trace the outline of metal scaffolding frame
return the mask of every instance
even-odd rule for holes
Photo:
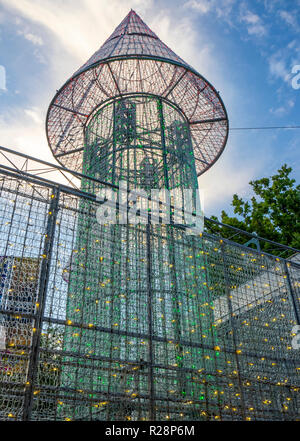
[[[147,250],[142,263],[151,289],[146,292],[148,308],[141,304],[130,305],[128,288],[118,279],[120,292],[104,294],[111,281],[104,280],[103,296],[98,299],[99,310],[91,323],[90,316],[74,311],[68,315],[68,278],[70,258],[77,246],[78,221],[82,216],[82,200],[89,201],[90,206],[97,206],[96,196],[2,164],[1,169],[1,281],[1,325],[6,331],[6,346],[1,351],[0,383],[1,387],[0,420],[198,420],[296,420],[299,412],[299,351],[292,347],[293,327],[299,323],[299,282],[300,266],[296,259],[278,257],[208,233],[193,237],[184,235],[184,226],[171,225],[175,242],[185,260],[171,262],[164,255],[167,269],[152,267],[157,261]],[[155,282],[171,270],[170,265],[186,267],[185,288],[190,297],[180,293],[181,336],[175,332],[173,323],[178,320],[178,310],[170,308],[166,286],[164,295]],[[94,276],[80,281],[83,305],[78,305],[78,309],[89,305],[89,286]],[[141,234],[154,240],[163,240],[162,231],[157,235],[150,224],[138,226]],[[78,383],[66,385],[65,373],[77,373]],[[129,308],[126,317],[115,307],[122,302]],[[128,272],[128,262],[124,259],[115,265]],[[277,249],[293,254],[295,250],[274,243]],[[203,328],[205,314],[210,317],[208,330]],[[65,343],[69,336],[78,341],[72,345]],[[34,281],[29,287],[22,282],[28,277]],[[146,319],[138,321],[134,319],[143,313]],[[195,285],[202,293],[194,297]],[[102,263],[111,258],[104,253]],[[93,219],[94,213],[92,209],[88,218]],[[249,234],[245,232],[245,242],[249,240]],[[103,321],[102,309],[108,320]],[[128,235],[128,226],[122,226]]]
[[[46,124],[49,145],[61,167],[0,147],[4,161],[0,166],[0,325],[1,329],[0,396],[0,420],[26,420],[296,420],[299,412],[299,353],[293,344],[299,319],[299,283],[300,265],[290,255],[298,251],[267,240],[269,252],[261,252],[259,248],[264,239],[206,218],[204,233],[190,234],[190,223],[178,219],[178,208],[185,205],[187,188],[192,191],[190,213],[197,211],[197,177],[215,162],[225,147],[228,133],[228,119],[222,100],[212,85],[181,59],[156,36],[134,11],[130,12],[106,42],[59,90],[50,104]],[[153,189],[177,190],[178,199],[172,198],[167,223],[159,211],[155,223],[152,217],[151,193]],[[98,216],[104,201],[96,195],[108,193],[126,195],[125,201],[116,203],[117,216],[114,222],[100,222]],[[137,223],[128,217],[132,209],[131,190],[138,190],[142,208]],[[230,232],[227,238],[219,236],[225,227]]]

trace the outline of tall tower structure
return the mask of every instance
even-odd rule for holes
[[[67,327],[64,337],[64,352],[75,352],[86,355],[86,362],[76,364],[66,355],[61,377],[62,385],[70,396],[69,402],[60,405],[59,412],[68,419],[175,419],[202,418],[203,401],[210,404],[214,413],[214,387],[207,385],[213,362],[215,370],[217,342],[213,327],[213,315],[206,277],[201,269],[206,263],[200,239],[171,224],[131,223],[98,224],[96,216],[97,205],[92,199],[81,202],[76,234],[76,249],[72,250],[66,306],[66,322],[73,326]],[[194,207],[197,199],[197,177],[208,169],[218,158],[225,146],[228,132],[228,119],[222,100],[212,85],[166,46],[132,9],[100,49],[74,74],[56,94],[49,107],[47,118],[48,141],[55,157],[63,166],[92,178],[82,178],[81,189],[95,196],[108,183],[118,187],[120,180],[127,183],[128,190],[142,189],[148,197],[152,189],[177,190],[180,200],[184,203],[185,189],[192,189]]]

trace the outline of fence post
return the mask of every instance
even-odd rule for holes
[[[149,343],[149,349],[148,353],[149,363],[149,370],[148,374],[149,390],[150,410],[149,414],[151,422],[156,420],[155,403],[155,398],[153,364],[153,326],[153,319],[152,304],[153,300],[152,285],[152,264],[151,257],[152,259],[151,248],[151,227],[149,223],[149,216],[148,218],[148,222],[146,226],[147,255],[147,297],[148,321]]]
[[[228,310],[229,321],[232,331],[232,336],[234,348],[236,366],[237,368],[237,376],[241,398],[241,408],[242,406],[241,413],[245,419],[245,402],[243,386],[241,378],[241,370],[238,356],[237,351],[236,330],[234,321],[233,316],[233,310],[230,295],[230,277],[228,273],[228,269],[226,265],[226,257],[225,246],[223,240],[221,240],[221,251],[224,274],[226,295]]]
[[[34,384],[36,379],[39,359],[41,333],[46,302],[47,288],[48,286],[54,235],[57,216],[60,191],[59,187],[54,187],[50,202],[43,253],[43,258],[40,271],[40,277],[38,289],[37,300],[38,308],[37,308],[34,320],[32,342],[30,347],[29,362],[26,381],[24,401],[23,420],[27,421],[31,419],[33,400]]]
[[[287,280],[288,288],[288,292],[292,307],[294,311],[295,317],[298,326],[299,324],[300,326],[300,314],[298,309],[297,306],[296,298],[293,287],[291,282],[290,275],[288,268],[287,262],[284,258],[284,270]]]

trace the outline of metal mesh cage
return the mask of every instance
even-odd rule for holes
[[[56,94],[49,108],[47,118],[47,133],[49,145],[58,161],[71,170],[82,171],[85,130],[91,115],[112,98],[124,98],[128,95],[137,94],[156,96],[172,103],[181,111],[190,127],[192,143],[196,165],[197,174],[201,174],[215,162],[224,149],[228,133],[228,120],[225,108],[219,95],[211,84],[167,47],[148,27],[133,10],[128,15],[104,44],[66,83]]]
[[[299,376],[300,366],[297,333],[299,322],[299,263],[288,258],[291,249],[284,247],[285,258],[267,254],[206,232],[191,235],[189,223],[175,212],[174,205],[184,206],[187,197],[184,190],[191,189],[191,213],[197,208],[197,176],[213,164],[225,146],[228,130],[226,111],[218,94],[210,84],[177,56],[131,11],[103,46],[57,93],[50,106],[47,118],[47,136],[55,157],[68,169],[56,167],[65,174],[71,171],[80,179],[80,190],[33,175],[22,168],[17,171],[12,168],[12,161],[0,166],[0,384],[0,420],[12,420],[295,420],[299,418]],[[168,213],[153,223],[149,198],[152,191],[174,190]],[[118,214],[114,221],[99,222],[99,212],[109,192],[111,205],[116,195],[124,192],[127,200],[118,204]],[[128,198],[128,192],[135,190],[140,203],[139,222],[130,217],[134,200]],[[46,162],[27,157],[27,161]]]
[[[206,233],[201,236],[188,236],[183,229],[175,226],[135,225],[110,225],[93,228],[98,203],[93,195],[18,174],[6,173],[1,179],[1,301],[1,320],[0,411],[1,419],[68,420],[246,420],[296,420],[299,415],[299,352],[292,343],[296,333],[294,326],[299,323],[299,262],[270,255]],[[89,225],[89,229],[83,228],[83,222]]]

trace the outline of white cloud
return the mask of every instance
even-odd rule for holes
[[[278,78],[280,78],[287,82],[289,79],[290,73],[287,68],[286,63],[284,59],[281,59],[279,54],[275,54],[270,57],[269,62],[269,66],[271,74]]]
[[[249,197],[250,191],[249,181],[261,173],[268,160],[266,154],[262,155],[259,162],[243,160],[238,147],[232,138],[221,157],[214,166],[198,178],[200,192],[204,201],[204,212],[205,216],[218,215],[221,206],[226,212],[231,204],[233,194],[237,193],[240,197]]]
[[[35,123],[40,124],[42,123],[42,120],[41,115],[38,109],[36,108],[32,108],[30,109],[26,109],[25,108],[24,113],[32,119]]]
[[[190,8],[202,15],[204,15],[210,12],[215,12],[219,18],[227,18],[230,13],[234,4],[235,4],[236,0],[188,0],[184,5],[185,7]]]
[[[236,2],[236,0],[223,0],[219,1],[216,1],[216,10],[218,17],[228,18],[230,14],[232,11],[233,6]]]
[[[4,91],[8,90],[6,88],[6,70],[4,66],[0,65],[0,91]]]
[[[44,124],[41,118],[37,118],[38,109],[26,109],[24,110],[20,108],[7,113],[0,118],[1,145],[6,147],[24,152],[30,155],[49,159],[52,157],[48,147],[44,133]]]
[[[195,10],[201,14],[205,14],[209,12],[213,7],[213,0],[190,0],[184,5],[187,7],[189,7]]]
[[[289,99],[282,105],[277,108],[272,108],[270,109],[270,113],[276,116],[280,117],[285,115],[294,107],[295,103],[295,101],[291,99]]]
[[[131,7],[137,6],[141,11],[151,7],[153,0],[137,0],[127,1],[110,0],[109,2],[96,0],[75,0],[62,2],[57,0],[43,0],[43,2],[36,0],[2,0],[2,2],[7,8],[15,10],[24,18],[43,26],[55,36],[63,47],[82,62],[98,49],[100,45],[111,33],[129,11]]]
[[[30,32],[23,31],[19,30],[18,33],[18,35],[20,35],[24,36],[25,39],[29,41],[33,44],[38,46],[42,46],[44,43],[43,44],[43,40],[41,37]]]
[[[0,116],[0,126],[1,140],[0,145],[15,151],[25,153],[36,158],[55,164],[55,161],[48,146],[45,135],[44,124],[43,119],[38,115],[42,113],[42,109],[34,108],[36,109],[16,109],[12,112],[7,112],[4,118]],[[42,173],[43,177],[65,184],[68,184],[67,180],[58,172]],[[23,166],[25,159],[5,152],[5,156],[10,159],[15,166],[20,168]],[[0,150],[0,162],[5,165],[12,167],[11,163],[5,159]],[[45,166],[35,162],[31,164],[30,168],[39,169],[45,169]],[[73,178],[73,183],[77,178]]]
[[[254,35],[258,37],[262,37],[262,36],[266,35],[267,31],[265,26],[262,20],[258,15],[253,13],[245,7],[244,3],[241,8],[241,10],[240,21],[246,23],[248,35]]]
[[[290,26],[291,26],[297,30],[299,29],[298,23],[296,18],[296,14],[283,10],[282,10],[280,11],[279,12],[279,16]]]
[[[281,4],[282,4],[282,0],[264,0],[264,6],[267,12],[269,13],[273,13],[275,11],[273,10],[278,10]]]
[[[287,48],[281,49],[277,51],[270,56],[268,61],[269,63],[269,69],[272,76],[277,79],[282,79],[285,83],[290,83],[291,75],[291,62],[290,58],[291,50],[295,51],[292,46],[290,49],[288,45]]]

